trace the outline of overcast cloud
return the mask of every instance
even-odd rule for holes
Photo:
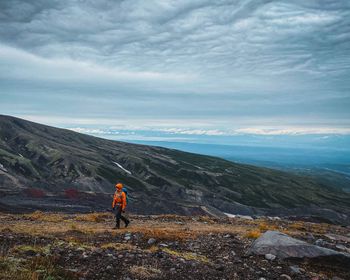
[[[326,133],[350,133],[350,1],[317,0],[273,1],[256,0],[246,1],[169,1],[164,0],[154,1],[63,1],[0,1],[0,113],[18,116],[54,125],[78,128],[82,125],[90,125],[99,130],[100,126],[133,129],[157,129],[180,134],[185,132],[222,135],[240,133],[265,134]]]

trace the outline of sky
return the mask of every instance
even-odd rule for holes
[[[200,139],[232,139],[236,136],[263,137],[269,141],[275,136],[328,137],[347,137],[350,133],[350,0],[308,0],[280,1],[250,0],[184,1],[158,0],[92,1],[52,0],[22,1],[0,1],[0,114],[16,116],[38,122],[72,129],[76,131],[116,139],[134,139],[193,141]]]

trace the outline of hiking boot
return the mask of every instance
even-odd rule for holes
[[[127,228],[130,223],[130,221],[126,221],[125,224],[125,228]]]

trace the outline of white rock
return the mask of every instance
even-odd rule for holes
[[[272,260],[276,259],[276,256],[272,254],[265,254],[265,258],[268,260],[274,261]]]

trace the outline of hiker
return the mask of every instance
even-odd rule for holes
[[[123,190],[123,183],[119,183],[115,185],[116,189],[113,199],[112,206],[113,211],[115,211],[116,223],[115,229],[119,229],[120,227],[120,219],[121,221],[122,219],[125,224],[125,228],[126,227],[128,226],[130,222],[126,217],[121,214],[125,212],[126,205],[127,203],[126,194]]]

